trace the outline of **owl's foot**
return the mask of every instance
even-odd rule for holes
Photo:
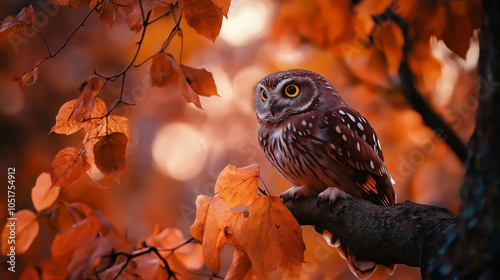
[[[336,199],[340,197],[346,199],[347,199],[351,196],[339,188],[334,187],[330,187],[320,193],[319,194],[317,200],[317,206],[319,209],[319,202],[324,201],[328,199],[329,201],[329,206],[331,210],[331,206],[335,201]]]
[[[299,197],[304,196],[316,195],[316,192],[305,186],[295,186],[290,188],[286,191],[281,194],[280,197],[283,200],[292,200],[292,204],[294,204],[294,200]]]

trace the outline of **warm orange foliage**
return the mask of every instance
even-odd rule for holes
[[[219,253],[227,242],[234,246],[239,252],[235,253],[230,272],[231,277],[246,275],[251,267],[256,276],[265,279],[269,278],[269,274],[280,266],[285,268],[300,267],[303,260],[303,254],[305,246],[302,240],[302,230],[293,216],[278,197],[263,196],[257,197],[259,169],[258,165],[254,165],[240,169],[230,165],[221,173],[217,181],[215,190],[216,194],[212,197],[199,195],[196,202],[197,214],[196,220],[190,230],[192,235],[203,243],[203,257],[208,268],[215,273],[219,273],[221,264]],[[300,268],[294,274],[300,275]]]
[[[16,246],[22,279],[132,279],[168,279],[174,275],[188,279],[206,279],[214,272],[227,279],[281,278],[290,279],[325,278],[344,279],[349,272],[344,262],[309,228],[302,230],[278,198],[270,195],[282,192],[289,186],[266,161],[258,144],[253,106],[253,87],[264,74],[288,68],[307,68],[324,74],[348,103],[369,118],[381,140],[389,171],[397,181],[395,187],[399,200],[407,199],[457,209],[463,168],[444,143],[422,124],[422,119],[403,101],[398,73],[405,44],[411,43],[411,51],[406,58],[415,77],[416,86],[437,111],[446,118],[465,142],[473,130],[475,109],[473,95],[478,83],[477,74],[465,60],[472,36],[480,24],[482,13],[480,0],[427,1],[391,0],[338,0],[241,1],[233,7],[236,21],[232,22],[232,9],[226,26],[243,28],[235,33],[222,33],[223,17],[227,18],[231,0],[50,0],[51,6],[45,1],[24,8],[14,1],[0,1],[0,47],[3,66],[0,70],[0,110],[6,137],[2,138],[2,162],[16,166]],[[162,161],[185,157],[200,159],[200,170],[188,180],[180,181],[163,169],[186,167],[170,162],[166,165]],[[163,128],[180,122],[193,141],[158,143],[156,134]],[[420,278],[417,269],[398,268],[391,279]],[[265,24],[249,43],[238,41],[245,28]],[[151,160],[155,153],[164,154],[167,145],[184,148],[164,158]],[[2,254],[7,254],[8,227],[2,231]],[[234,253],[221,250],[227,242],[234,247]],[[436,50],[447,45],[443,57],[436,57]],[[191,242],[186,230],[191,224],[190,233],[197,241]],[[259,190],[259,183],[269,185],[266,191]],[[206,196],[215,185],[214,196]],[[187,138],[183,133],[177,133],[176,138]],[[375,274],[374,279],[390,277]],[[249,167],[238,168],[228,162]],[[109,187],[121,182],[121,188]]]
[[[208,72],[204,69],[198,69],[183,65],[179,65],[170,54],[158,53],[152,59],[150,77],[153,86],[175,85],[180,90],[186,101],[192,103],[201,109],[201,107],[199,96],[210,96],[217,95],[217,89],[211,73]]]

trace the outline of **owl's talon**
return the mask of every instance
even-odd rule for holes
[[[319,195],[316,200],[316,205],[319,210],[321,210],[320,205],[321,199],[320,201]]]
[[[305,186],[295,186],[290,188],[286,191],[281,194],[280,197],[283,201],[290,200],[292,200],[292,204],[294,204],[296,198],[303,197],[301,196],[306,196],[315,195],[316,193],[309,188]]]
[[[328,199],[329,203],[329,208],[331,212],[332,210],[332,206],[336,199],[340,197],[346,199],[348,199],[349,195],[345,192],[335,187],[329,187],[318,195],[318,199],[319,201],[323,201]]]

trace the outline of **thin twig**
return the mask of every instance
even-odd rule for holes
[[[54,53],[52,54],[50,51],[48,44],[45,39],[42,35],[32,28],[32,30],[33,30],[39,34],[43,39],[47,47],[49,54],[48,56],[44,57],[37,62],[33,68],[23,73],[24,74],[34,70],[34,69],[38,67],[46,61],[57,56],[66,46],[72,38],[82,26],[83,28],[86,21],[94,11],[96,11],[99,6],[105,1],[101,0],[101,1],[97,3],[91,11],[87,14],[83,20],[79,25],[71,34],[66,40],[62,46]]]

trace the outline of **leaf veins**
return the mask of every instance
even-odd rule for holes
[[[52,186],[66,186],[71,184],[80,178],[86,171],[90,169],[90,165],[88,164],[84,155],[80,150],[75,147],[68,147],[58,152],[52,162],[50,171],[51,175]]]

